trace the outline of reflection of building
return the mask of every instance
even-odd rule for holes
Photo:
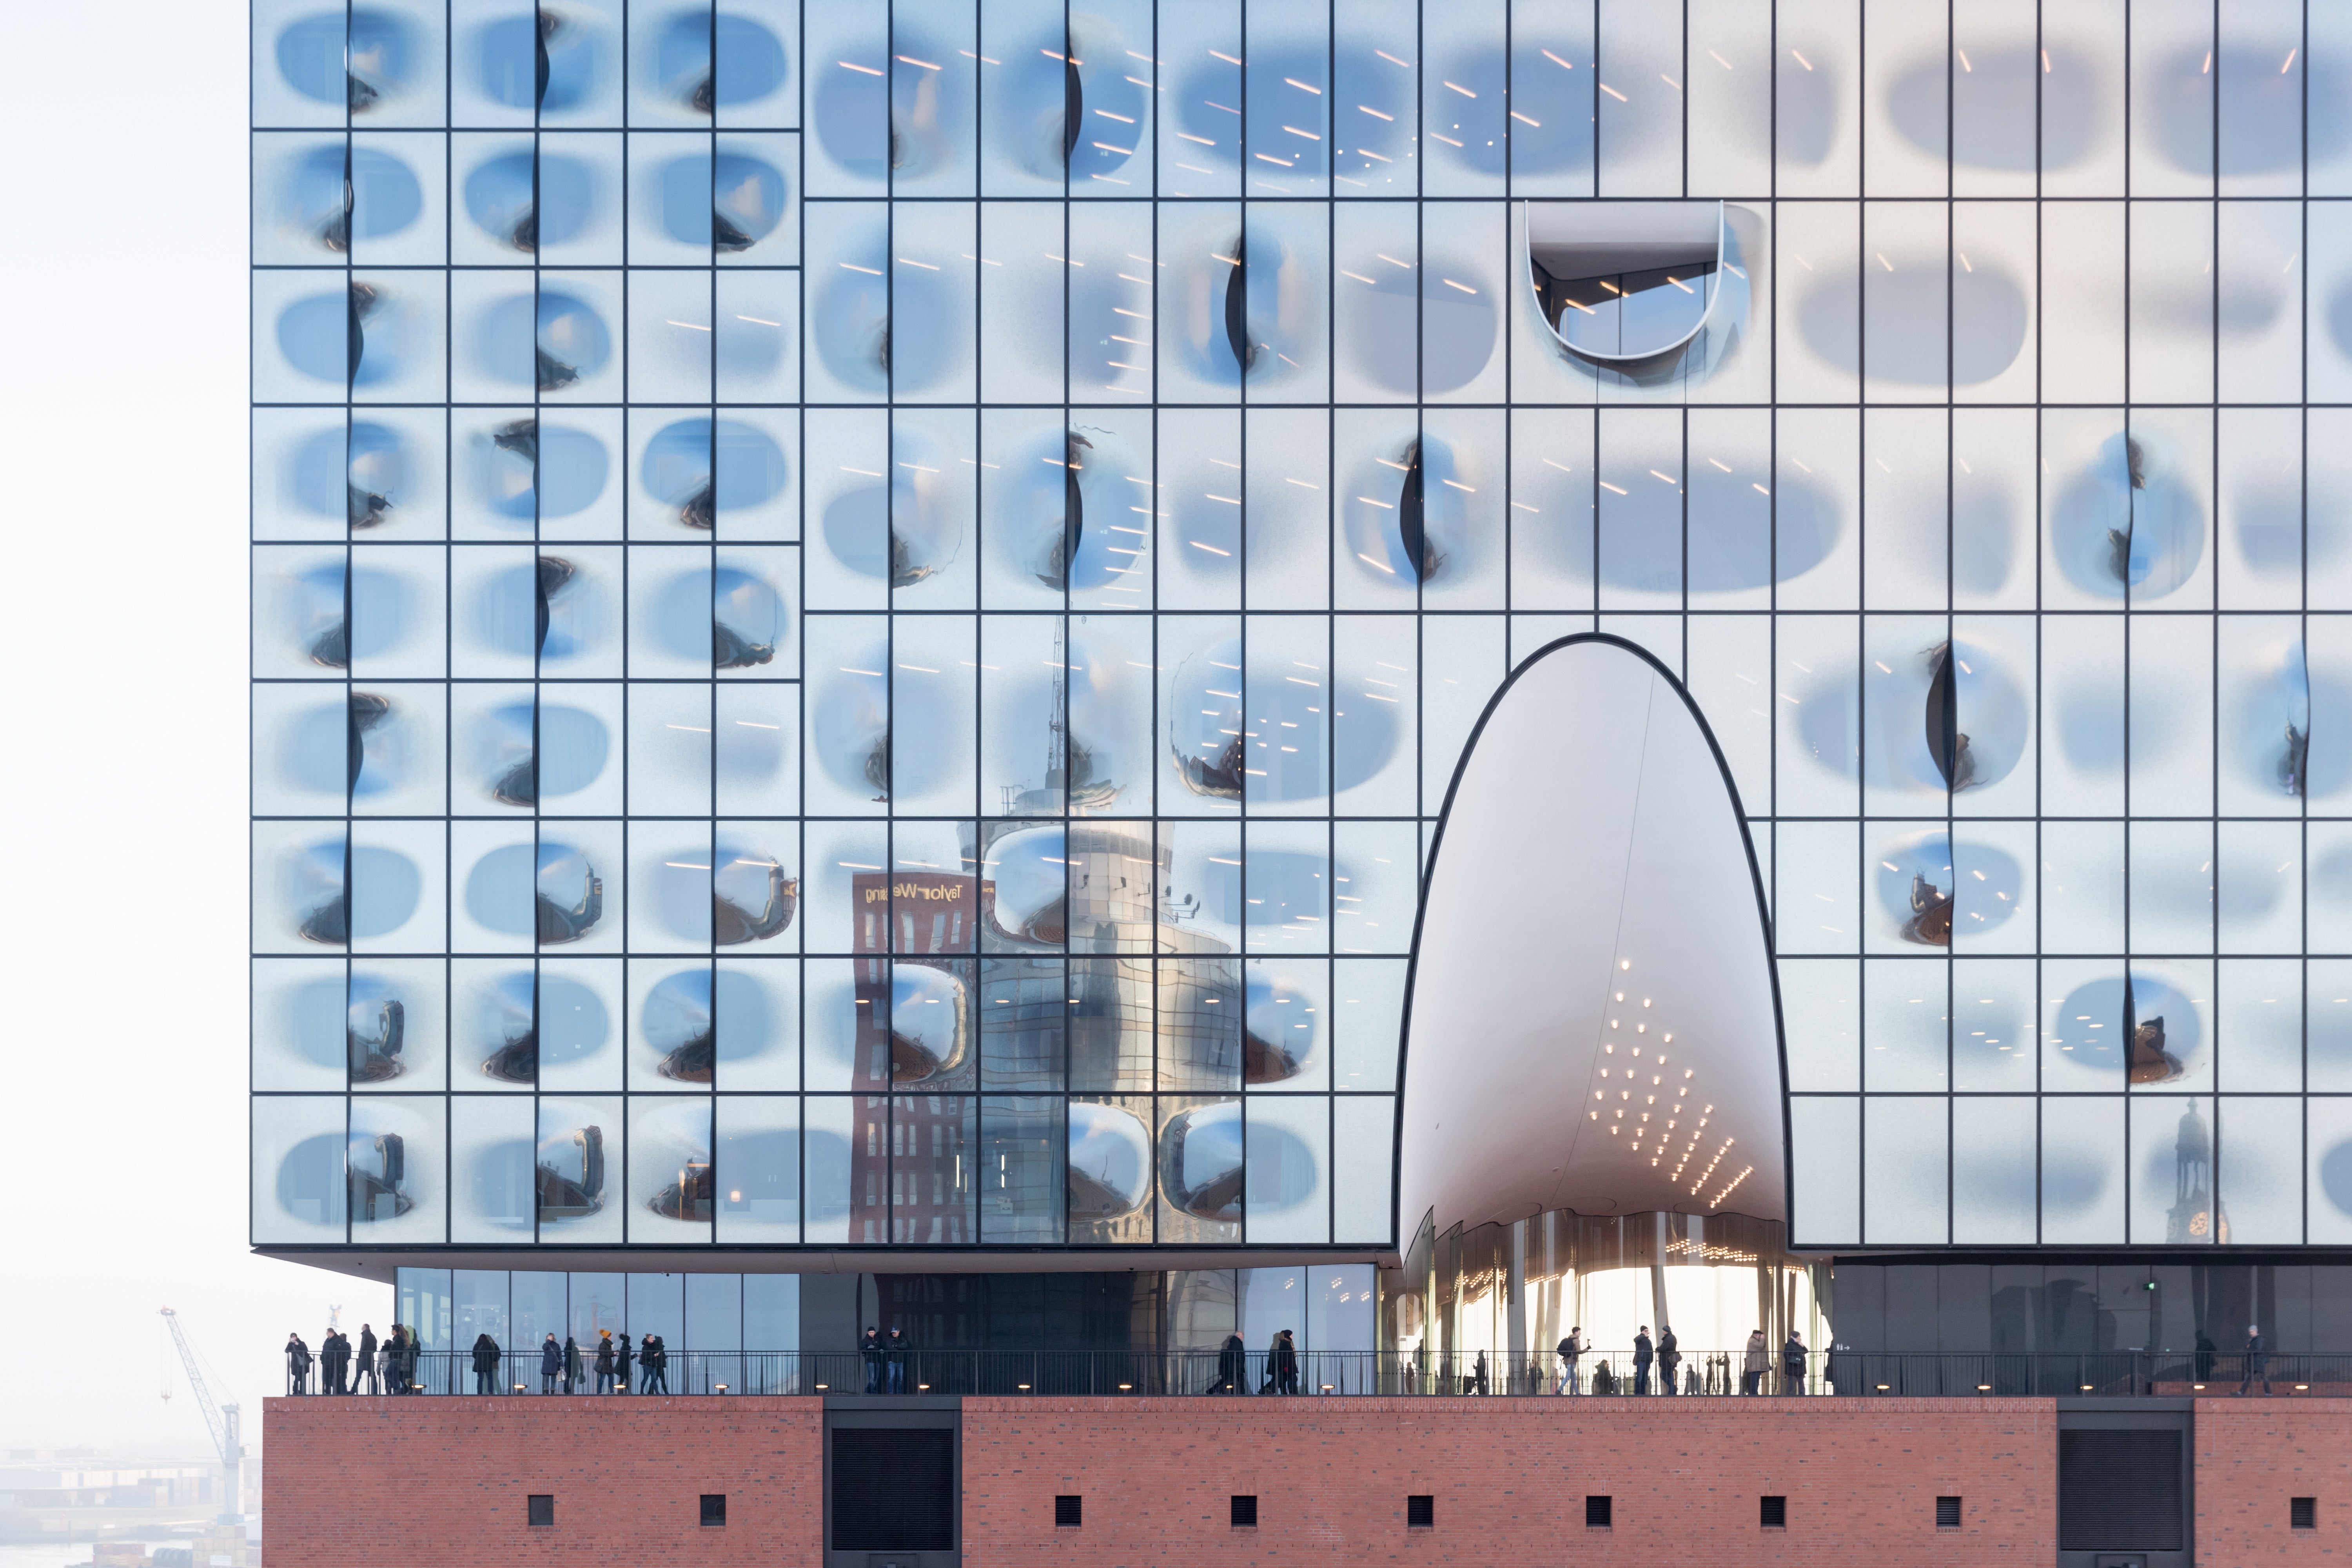
[[[2193,1100],[2188,1101],[2179,1120],[2175,1147],[2175,1198],[2167,1216],[2167,1240],[2175,1243],[2229,1242],[2227,1215],[2214,1200],[2211,1135]]]

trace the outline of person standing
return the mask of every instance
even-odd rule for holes
[[[908,1391],[909,1357],[910,1342],[900,1327],[894,1325],[885,1339],[887,1376],[887,1392],[893,1394],[903,1394]]]
[[[418,1375],[422,1349],[421,1336],[414,1325],[401,1325],[400,1380],[402,1392],[410,1395],[425,1392]]]
[[[1662,1323],[1656,1347],[1661,1392],[1668,1396],[1678,1394],[1678,1368],[1681,1359],[1677,1340],[1670,1325]]]
[[[641,1345],[640,1362],[644,1375],[642,1392],[650,1393],[656,1389],[664,1394],[669,1394],[666,1377],[667,1355],[665,1342],[659,1334],[648,1333]]]
[[[594,1370],[596,1379],[595,1391],[598,1395],[608,1394],[612,1388],[614,1370],[613,1337],[609,1330],[602,1330],[595,1352]]]
[[[866,1392],[869,1396],[883,1394],[887,1373],[887,1349],[876,1326],[869,1325],[859,1343],[859,1350],[866,1374]]]
[[[1218,1363],[1217,1382],[1210,1392],[1220,1394],[1237,1394],[1246,1377],[1246,1347],[1243,1339],[1236,1331],[1228,1334],[1220,1352]]]
[[[1557,1352],[1563,1364],[1558,1393],[1563,1396],[1580,1394],[1580,1359],[1584,1350],[1580,1335],[1580,1326],[1572,1326],[1564,1339],[1559,1342]]]
[[[1784,1394],[1804,1395],[1807,1352],[1800,1333],[1792,1327],[1780,1351],[1781,1371]]]
[[[542,1394],[553,1394],[556,1391],[557,1382],[562,1368],[562,1353],[561,1346],[551,1331],[545,1335],[541,1350],[540,1371]]]
[[[2267,1372],[2267,1345],[2257,1324],[2249,1324],[2244,1356],[2244,1369],[2240,1388],[2235,1392],[2240,1395],[2245,1394],[2255,1379],[2262,1380],[2263,1396],[2270,1396],[2272,1391]]]
[[[1760,1327],[1752,1331],[1746,1343],[1742,1373],[1741,1392],[1742,1395],[1757,1395],[1759,1392],[1760,1381],[1769,1368],[1769,1355],[1766,1337]]]
[[[309,1394],[308,1379],[312,1359],[311,1352],[297,1332],[290,1330],[285,1351],[289,1394],[302,1395]]]
[[[625,1396],[632,1392],[631,1374],[632,1345],[625,1331],[614,1337],[615,1393]]]
[[[1648,1394],[1651,1370],[1654,1356],[1654,1348],[1646,1325],[1642,1325],[1633,1342],[1633,1393],[1636,1396]]]
[[[583,1366],[581,1352],[574,1337],[568,1332],[563,1342],[563,1387],[566,1394],[576,1394],[578,1385],[583,1380]]]
[[[478,1333],[472,1349],[472,1364],[475,1376],[475,1394],[486,1395],[497,1394],[496,1378],[501,1355],[500,1348],[488,1331]]]
[[[356,1394],[362,1382],[367,1384],[372,1394],[382,1392],[377,1373],[376,1361],[378,1344],[370,1324],[363,1323],[357,1349],[357,1358],[350,1392]]]

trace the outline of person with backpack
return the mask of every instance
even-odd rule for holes
[[[1562,1369],[1556,1393],[1561,1395],[1573,1395],[1580,1393],[1579,1365],[1585,1348],[1580,1337],[1580,1326],[1572,1326],[1567,1336],[1559,1342],[1556,1352],[1562,1363]]]

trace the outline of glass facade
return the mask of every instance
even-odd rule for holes
[[[2342,1245],[2352,1229],[2352,16],[2294,3],[1511,0],[891,0],[886,4],[257,0],[253,7],[252,1238],[258,1247],[1391,1247],[1399,1027],[1421,866],[1461,749],[1506,671],[1561,636],[1601,631],[1649,649],[1694,693],[1735,776],[1771,900],[1786,1037],[1794,1247]]]

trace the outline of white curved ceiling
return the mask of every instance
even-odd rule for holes
[[[1437,1231],[1561,1208],[1596,1214],[1666,1210],[1784,1218],[1782,1080],[1769,959],[1751,870],[1728,786],[1698,721],[1670,682],[1641,656],[1615,643],[1590,639],[1559,647],[1532,661],[1496,703],[1463,769],[1429,875],[1408,1024],[1399,1194],[1401,1241],[1433,1210]]]

